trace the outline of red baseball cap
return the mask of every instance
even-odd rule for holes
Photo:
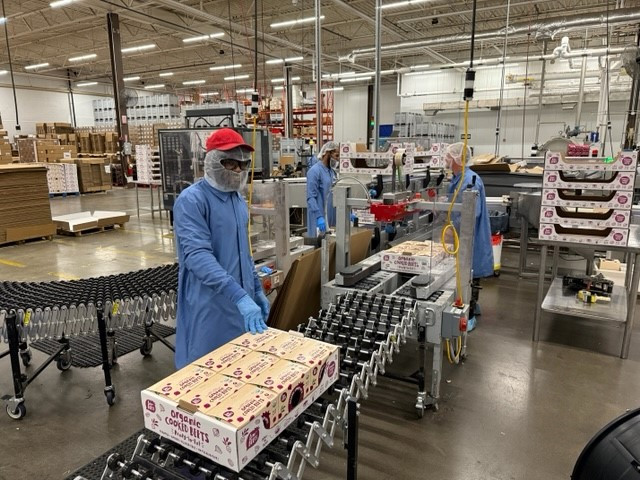
[[[222,128],[213,132],[206,140],[206,148],[207,152],[214,150],[228,151],[237,147],[242,147],[250,151],[254,151],[254,148],[247,144],[245,142],[241,134],[230,128]]]

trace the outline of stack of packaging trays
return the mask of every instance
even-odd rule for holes
[[[548,152],[545,158],[539,234],[540,239],[555,241],[610,246],[626,246],[629,240],[633,194],[637,163],[637,152],[622,151],[615,158],[567,157],[560,153]]]

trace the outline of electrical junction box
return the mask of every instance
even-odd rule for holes
[[[469,306],[465,305],[461,307],[457,307],[453,305],[450,305],[444,309],[442,319],[442,338],[446,338],[450,339],[458,337],[462,334],[460,327],[460,322],[462,318],[468,321]]]

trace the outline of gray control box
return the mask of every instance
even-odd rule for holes
[[[469,309],[469,305],[464,305],[463,307],[459,308],[452,305],[449,305],[444,309],[442,323],[442,337],[450,339],[459,337],[462,333],[460,330],[460,319],[463,318],[468,319]]]

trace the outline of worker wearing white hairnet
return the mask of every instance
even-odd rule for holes
[[[331,187],[337,176],[335,169],[338,165],[339,153],[339,144],[333,141],[329,141],[323,145],[319,155],[319,161],[307,171],[307,222],[308,228],[307,233],[309,237],[317,237],[317,230],[324,234],[329,226],[335,226],[335,210],[333,206],[331,191]]]
[[[177,368],[181,368],[245,332],[261,333],[266,327],[270,304],[264,293],[253,262],[248,239],[248,227],[249,215],[246,203],[240,193],[246,184],[253,148],[245,143],[241,135],[230,128],[215,130],[206,141],[207,152],[204,163],[205,177],[181,192],[174,206],[174,228],[179,264],[175,364]]]
[[[472,264],[472,273],[474,282],[472,295],[469,331],[475,326],[475,314],[479,314],[479,308],[477,308],[477,302],[479,291],[479,279],[493,275],[494,271],[493,255],[489,215],[487,210],[485,190],[481,178],[469,168],[471,157],[471,150],[467,145],[464,172],[464,180],[456,200],[457,204],[462,201],[462,193],[469,188],[478,192],[478,197],[476,205],[475,223]],[[449,200],[451,200],[461,181],[463,169],[462,164],[462,159],[464,148],[464,143],[460,142],[450,145],[446,150],[445,161],[454,174],[448,189]],[[456,230],[460,232],[460,214],[451,216]]]

